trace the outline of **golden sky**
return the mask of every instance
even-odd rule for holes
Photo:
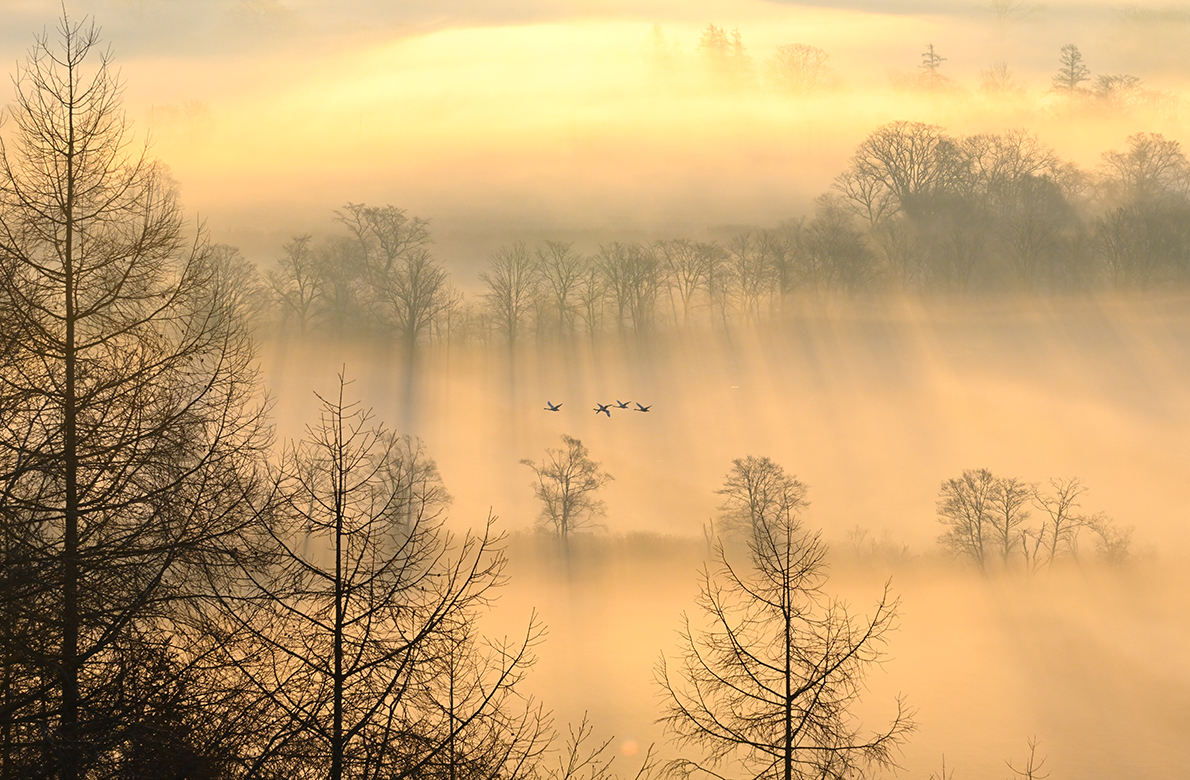
[[[844,166],[854,146],[881,123],[901,119],[935,122],[958,134],[1028,127],[1081,165],[1093,168],[1103,150],[1121,146],[1128,134],[1146,129],[1178,137],[1185,127],[1181,105],[1160,114],[1070,119],[1055,112],[1046,93],[1062,44],[1078,43],[1094,74],[1127,72],[1180,99],[1189,56],[1178,43],[1190,29],[1190,11],[1163,4],[1088,2],[1020,3],[1020,12],[1001,23],[986,5],[964,2],[788,2],[705,0],[677,2],[345,2],[322,0],[242,0],[202,3],[179,0],[98,0],[71,6],[70,14],[95,17],[127,84],[126,105],[137,131],[152,133],[154,154],[171,167],[189,211],[204,219],[216,240],[232,242],[263,264],[292,233],[328,231],[330,212],[348,201],[394,204],[433,220],[441,251],[461,268],[474,267],[487,252],[508,239],[553,237],[584,242],[706,233],[743,225],[768,226],[806,212]],[[829,53],[834,87],[809,99],[776,91],[767,67],[778,45],[808,43]],[[37,31],[54,25],[60,6],[48,0],[7,0],[0,50],[15,66]],[[753,67],[748,78],[732,85],[715,80],[697,46],[708,23],[739,32]],[[895,87],[915,74],[928,44],[936,46],[955,89],[936,96]],[[1017,99],[990,99],[980,91],[981,71],[1003,60],[1025,92]]]

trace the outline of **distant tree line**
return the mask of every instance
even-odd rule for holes
[[[675,238],[648,243],[611,241],[586,254],[567,242],[516,243],[498,248],[488,258],[476,293],[464,296],[451,282],[445,265],[431,253],[429,223],[396,207],[349,204],[335,214],[347,233],[318,242],[304,234],[288,242],[263,283],[232,248],[217,249],[243,278],[236,285],[265,314],[271,300],[275,319],[285,333],[370,334],[390,339],[411,350],[428,343],[473,342],[514,346],[523,341],[608,333],[640,335],[708,323],[725,328],[789,314],[807,300],[888,292],[971,294],[994,293],[1047,294],[1105,289],[1138,290],[1184,285],[1190,280],[1190,166],[1178,142],[1153,132],[1132,135],[1125,151],[1106,151],[1097,170],[1085,172],[1066,162],[1036,136],[1022,130],[955,138],[936,125],[895,121],[869,134],[809,217],[787,220],[774,228],[743,231],[724,242]]]
[[[712,22],[703,29],[691,55],[682,54],[676,42],[666,37],[661,27],[655,25],[645,45],[645,55],[654,72],[669,88],[695,91],[736,93],[763,90],[788,98],[800,99],[838,90],[845,86],[830,64],[831,55],[818,46],[803,42],[778,44],[759,64],[748,48],[739,27],[729,30]],[[1053,106],[1064,110],[1109,112],[1117,114],[1138,109],[1161,110],[1179,106],[1179,97],[1147,87],[1140,77],[1125,73],[1093,73],[1077,44],[1064,44],[1058,52],[1058,66],[1045,93]],[[943,71],[948,60],[932,42],[927,42],[916,67],[911,72],[894,71],[889,75],[894,88],[900,91],[954,96],[967,90]],[[1002,59],[979,71],[978,95],[994,101],[1023,97],[1029,89]],[[1004,0],[994,0],[988,9],[993,12],[1002,35],[1007,33],[1007,28],[1038,11],[1042,6]]]
[[[1120,525],[1103,513],[1087,514],[1080,511],[1081,499],[1087,489],[1078,478],[1049,480],[1048,487],[1027,483],[1015,477],[998,477],[985,469],[972,469],[942,483],[937,506],[938,519],[946,528],[939,541],[948,552],[975,563],[981,570],[1023,568],[1033,571],[1050,568],[1061,559],[1078,559],[1081,540],[1091,536],[1097,556],[1110,565],[1122,565],[1130,559],[1132,528]],[[1036,522],[1029,522],[1035,512]]]

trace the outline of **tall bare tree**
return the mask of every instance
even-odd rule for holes
[[[1037,567],[1043,565],[1050,567],[1063,554],[1077,555],[1077,541],[1080,530],[1089,525],[1092,519],[1078,511],[1081,505],[1080,499],[1087,489],[1078,478],[1061,479],[1051,478],[1049,492],[1035,486],[1031,494],[1035,506],[1042,514],[1042,527],[1030,531],[1022,542],[1031,565]]]
[[[429,252],[430,237],[428,220],[407,216],[406,211],[390,205],[379,207],[350,203],[336,213],[336,220],[348,227],[359,246],[370,297],[380,324],[396,331],[407,355],[412,356],[421,342],[456,300],[445,268]]]
[[[1017,548],[1024,540],[1024,523],[1029,519],[1029,512],[1027,508],[1035,493],[1035,487],[1025,483],[1014,477],[998,478],[989,500],[988,512],[990,523],[990,540],[998,550],[1003,565],[1007,566],[1011,557],[1017,552]]]
[[[699,291],[705,290],[715,247],[713,245],[681,239],[659,242],[656,248],[664,269],[664,279],[670,298],[676,324],[687,327],[694,298]],[[681,317],[679,321],[676,304],[673,299],[675,291],[681,303]]]
[[[275,473],[273,502],[261,507],[270,555],[247,561],[239,585],[225,594],[223,619],[237,641],[225,643],[238,669],[269,702],[261,717],[269,734],[247,774],[276,777],[293,763],[330,780],[433,776],[436,768],[449,778],[524,777],[544,744],[547,729],[541,708],[517,695],[516,686],[532,661],[532,649],[541,632],[532,620],[519,640],[485,645],[474,624],[493,587],[501,582],[504,559],[490,522],[482,535],[457,539],[442,528],[447,497],[435,466],[418,444],[373,425],[369,413],[345,399],[342,378],[336,396],[322,399],[322,415],[303,441],[287,449]]]
[[[994,504],[999,485],[999,479],[986,469],[970,469],[964,471],[960,477],[944,481],[941,486],[937,506],[938,519],[947,529],[939,539],[943,547],[956,555],[970,557],[982,570],[986,567],[992,553],[996,530],[994,526]]]
[[[573,250],[571,244],[547,240],[544,245],[536,249],[537,268],[549,301],[559,333],[563,335],[573,333],[576,301],[580,293],[582,274],[588,264],[582,256]]]
[[[617,325],[620,332],[625,333],[629,320],[636,334],[648,332],[653,324],[656,300],[662,281],[662,268],[652,247],[636,243],[613,242],[609,245],[601,246],[597,262],[608,292],[616,307]]]
[[[15,625],[31,643],[5,641],[5,660],[29,673],[19,691],[11,688],[2,708],[4,723],[22,722],[37,737],[30,747],[52,776],[73,780],[127,753],[138,705],[115,687],[148,658],[169,659],[172,629],[203,589],[195,573],[218,562],[240,530],[263,435],[250,344],[242,323],[244,302],[201,236],[189,239],[169,177],[134,143],[121,104],[122,86],[100,45],[96,26],[63,17],[54,36],[40,36],[15,77],[16,97],[0,149],[0,281],[11,343],[0,373],[0,395],[7,400],[0,436],[0,483],[6,550],[38,574],[18,603]]]
[[[765,493],[748,515],[761,518],[748,538],[746,563],[734,562],[721,542],[714,547],[714,568],[704,569],[698,605],[701,618],[697,624],[685,617],[680,633],[680,658],[672,665],[663,657],[655,673],[665,702],[661,721],[687,755],[673,761],[669,768],[683,774],[724,778],[727,767],[740,767],[746,776],[787,780],[860,776],[868,767],[894,767],[897,748],[914,725],[910,714],[899,699],[893,720],[879,730],[865,733],[853,714],[867,669],[881,658],[886,633],[892,628],[898,605],[886,589],[868,620],[854,619],[840,603],[825,596],[825,548],[817,534],[803,530],[792,501],[780,498],[796,480],[778,479],[776,503]],[[738,493],[748,461],[737,460],[724,491]],[[770,476],[785,474],[775,464],[765,467]]]
[[[725,479],[724,486],[715,492],[724,497],[724,502],[720,507],[721,519],[727,530],[749,537],[761,532],[767,526],[779,523],[791,524],[808,504],[806,497],[807,487],[768,457],[747,456],[732,461],[732,467]]]

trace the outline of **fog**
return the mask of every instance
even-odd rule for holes
[[[694,600],[723,481],[735,457],[769,456],[810,487],[805,527],[821,530],[831,552],[828,590],[863,615],[890,579],[901,610],[886,662],[872,671],[860,716],[878,724],[901,692],[917,715],[897,776],[923,778],[953,767],[956,779],[1009,777],[1036,736],[1051,778],[1182,778],[1190,758],[1190,523],[1190,351],[1190,292],[1177,287],[1032,296],[875,293],[801,300],[759,325],[737,321],[640,333],[528,337],[520,347],[438,340],[412,358],[384,339],[295,334],[271,321],[261,327],[260,364],[279,443],[300,438],[340,373],[378,422],[423,440],[453,498],[450,525],[461,533],[494,514],[508,536],[509,578],[485,627],[515,634],[535,610],[549,630],[526,688],[554,711],[559,730],[590,712],[598,737],[610,738],[628,766],[651,743],[672,757],[659,725],[653,669]],[[1190,142],[1190,5],[1053,0],[998,18],[986,4],[932,0],[901,2],[467,2],[98,0],[70,5],[71,15],[94,14],[122,72],[128,116],[176,181],[191,221],[265,271],[294,235],[343,233],[332,214],[347,203],[392,204],[431,221],[434,255],[468,294],[494,251],[515,241],[565,240],[587,254],[609,241],[714,240],[808,214],[872,130],[896,119],[939,124],[956,136],[1024,127],[1087,172],[1138,131]],[[1084,539],[1080,557],[1043,571],[982,574],[939,546],[939,484],[977,467],[1039,485],[1076,476],[1086,487],[1081,509],[1134,529],[1129,562],[1109,567]],[[540,527],[528,467],[565,434],[580,439],[614,480],[599,492],[607,507],[599,527],[576,536],[568,565]],[[1135,74],[1147,97],[1126,111],[1064,105],[1049,89],[1062,45],[1077,43],[1093,74]],[[830,54],[827,86],[797,98],[773,88],[765,66],[780,44],[808,43]],[[716,81],[698,54],[698,39],[709,23],[739,32],[753,67],[738,84]],[[52,29],[58,4],[29,0],[6,4],[0,55],[21,61],[35,30]],[[943,56],[944,90],[912,87],[928,44]],[[1000,94],[981,89],[982,70],[1006,62],[1016,86]],[[652,407],[595,414],[614,398]]]
[[[1080,166],[1094,167],[1100,155],[1140,129],[1180,137],[1187,121],[1182,101],[1188,55],[1180,44],[1190,20],[1178,6],[1102,2],[1027,4],[1002,23],[978,3],[619,3],[561,4],[548,2],[412,4],[242,2],[200,3],[108,0],[73,10],[97,15],[127,84],[127,109],[180,183],[189,212],[206,222],[214,239],[237,246],[265,265],[292,234],[318,231],[342,202],[393,203],[434,221],[438,249],[465,280],[496,245],[512,239],[544,236],[595,244],[609,236],[659,238],[727,225],[769,226],[803,212],[844,166],[859,140],[892,119],[935,122],[958,134],[1026,127]],[[1094,74],[1135,74],[1146,88],[1172,96],[1159,109],[1089,115],[1059,111],[1047,93],[1062,44],[1078,44]],[[801,100],[778,94],[766,79],[766,64],[778,45],[798,41],[828,52],[835,87]],[[697,54],[699,36],[708,23],[739,30],[755,76],[742,90],[714,89]],[[51,24],[57,5],[26,1],[7,12],[2,52],[9,62],[22,57],[30,33]],[[941,70],[955,88],[938,95],[893,88],[918,72],[922,52],[931,42],[945,59]],[[981,71],[1003,60],[1025,93],[991,100],[980,91]]]
[[[703,526],[717,514],[720,487],[734,457],[769,455],[810,486],[807,526],[821,529],[833,552],[829,589],[862,613],[871,607],[887,577],[902,601],[900,629],[891,636],[888,662],[873,674],[863,713],[879,723],[900,691],[917,710],[919,728],[904,751],[904,777],[925,777],[946,761],[957,777],[1008,777],[1005,758],[1021,766],[1034,736],[1054,778],[1179,777],[1188,755],[1179,737],[1189,725],[1185,565],[1190,539],[1184,519],[1190,375],[1184,295],[1120,299],[982,303],[910,302],[824,307],[762,329],[587,346],[525,348],[512,367],[502,351],[436,353],[420,368],[414,418],[403,424],[425,439],[453,496],[452,519],[462,527],[494,512],[512,533],[510,580],[492,618],[493,631],[512,631],[536,609],[549,630],[528,687],[555,709],[559,721],[577,721],[586,710],[627,755],[661,737],[652,669],[663,650],[672,654],[680,614],[693,610],[698,568],[707,555]],[[1135,527],[1133,563],[1119,570],[1098,564],[1086,538],[1081,561],[1043,573],[984,576],[941,552],[935,506],[940,482],[976,466],[1033,482],[1078,475],[1088,487],[1082,507]],[[409,400],[400,396],[401,364],[389,351],[301,349],[292,343],[270,345],[266,365],[282,436],[314,409],[308,387],[331,387],[342,367],[378,418],[402,422]],[[614,480],[601,491],[608,507],[603,530],[577,539],[569,573],[554,543],[533,533],[538,508],[522,458],[537,459],[565,433],[580,438]],[[594,405],[616,399],[653,404],[650,413],[593,414]],[[564,404],[558,414],[544,411],[545,400]]]

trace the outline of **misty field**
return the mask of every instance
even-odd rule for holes
[[[506,355],[460,350],[427,354],[416,384],[415,416],[401,424],[423,437],[453,495],[452,524],[479,522],[491,509],[512,533],[510,579],[491,621],[507,628],[537,608],[549,632],[527,685],[571,722],[586,712],[628,754],[661,739],[653,669],[662,652],[672,652],[679,615],[692,609],[698,569],[708,554],[705,525],[717,516],[718,490],[734,457],[769,455],[810,486],[805,523],[822,531],[830,546],[831,590],[861,612],[870,608],[887,578],[902,601],[900,629],[891,635],[888,660],[871,678],[865,713],[880,718],[898,691],[917,709],[919,727],[904,749],[905,777],[940,772],[942,755],[957,777],[1001,777],[1005,758],[1022,767],[1033,736],[1055,777],[1178,777],[1186,756],[1178,736],[1187,728],[1187,535],[1183,471],[1189,454],[1190,359],[1182,348],[1190,334],[1183,296],[1163,297],[969,302],[884,301],[812,309],[761,330],[707,331],[656,339],[526,347],[511,366]],[[984,575],[940,549],[936,504],[940,482],[976,466],[1042,484],[1052,477],[1079,476],[1088,488],[1082,507],[1135,527],[1131,561],[1117,569],[1098,562],[1091,537],[1083,537],[1079,561],[1065,560],[1049,572]],[[297,347],[291,342],[266,346],[266,369],[281,435],[295,435],[313,405],[308,384],[330,386],[345,364],[354,389],[385,420],[403,420],[401,362],[382,347]],[[579,437],[614,480],[601,491],[608,505],[603,529],[576,538],[569,576],[555,542],[533,530],[538,509],[522,458],[535,458],[563,433]],[[650,414],[595,415],[592,408],[615,399],[653,403]],[[564,406],[556,415],[544,410],[546,399]]]

